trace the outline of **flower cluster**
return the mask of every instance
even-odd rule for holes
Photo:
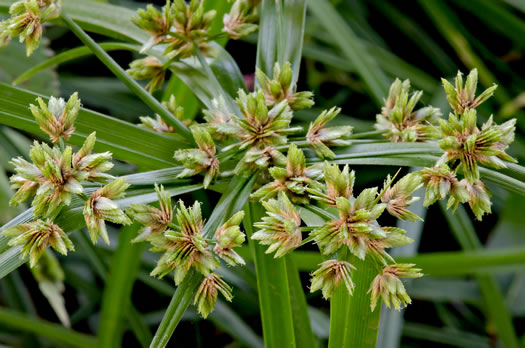
[[[371,254],[383,263],[387,263],[387,260],[392,260],[390,256],[385,249],[408,244],[413,241],[404,235],[404,231],[394,227],[385,227],[378,224],[377,220],[389,205],[394,206],[398,203],[395,195],[379,204],[380,199],[385,198],[386,189],[378,196],[378,187],[363,190],[356,198],[352,194],[348,197],[342,196],[335,197],[335,205],[338,215],[313,231],[312,236],[323,254],[328,255],[336,252],[345,245],[351,253],[361,259],[365,259],[367,254]],[[407,207],[411,200],[404,200],[403,209]],[[387,211],[398,215],[398,211],[392,209]]]
[[[40,129],[50,136],[53,143],[58,143],[59,139],[68,140],[75,130],[74,123],[80,108],[80,101],[77,93],[74,93],[66,103],[63,98],[59,98],[51,97],[47,106],[40,96],[37,99],[39,106],[30,105],[30,109],[40,127]]]
[[[412,196],[424,183],[420,173],[415,172],[408,174],[396,182],[388,176],[380,193],[377,187],[364,190],[355,198],[353,188],[356,174],[347,165],[341,170],[338,165],[325,163],[321,175],[317,175],[317,180],[305,181],[303,172],[305,168],[304,155],[295,145],[291,145],[288,151],[288,167],[282,170],[282,175],[253,193],[251,198],[263,199],[262,204],[268,214],[253,225],[259,229],[250,237],[268,246],[266,253],[275,253],[274,257],[281,257],[300,246],[307,241],[314,240],[323,255],[344,255],[348,252],[354,257],[385,267],[395,267],[395,262],[386,249],[408,244],[413,241],[405,235],[405,231],[399,228],[379,225],[378,219],[386,211],[396,218],[414,221],[420,218],[408,210],[409,206],[419,198]],[[311,291],[322,290],[323,296],[328,299],[343,282],[349,294],[353,293],[354,285],[351,275],[355,267],[344,258],[342,259],[331,259],[322,263],[319,269],[312,273]],[[308,210],[312,200],[329,207],[324,214],[327,221],[321,226],[314,227],[308,238],[303,240],[301,221],[297,204],[304,205]],[[406,294],[400,290],[391,294],[389,299],[394,303],[407,303]],[[301,184],[300,195],[286,185]],[[374,293],[371,300],[373,304],[377,300]],[[275,177],[273,166],[269,171]],[[291,175],[297,170],[300,176]],[[278,194],[278,199],[269,198]],[[331,215],[334,210],[338,215]]]
[[[286,192],[295,203],[307,203],[309,200],[307,190],[308,188],[313,189],[319,187],[319,183],[315,180],[321,176],[322,171],[319,165],[314,165],[310,167],[306,167],[306,160],[303,151],[298,148],[295,144],[291,144],[287,156],[286,168],[276,166],[269,168],[269,172],[274,180],[271,182],[261,187],[251,195],[251,198],[258,199],[267,199],[276,196],[278,192]]]
[[[215,10],[205,12],[203,2],[199,0],[193,0],[188,4],[183,0],[175,0],[172,2],[168,1],[161,11],[157,10],[153,5],[148,5],[146,10],[138,9],[138,17],[133,17],[132,20],[138,27],[150,33],[152,37],[142,48],[143,53],[153,46],[161,44],[166,45],[164,54],[169,60],[183,58],[187,57],[192,55],[193,45],[197,45],[201,49],[207,49],[207,43],[211,38],[208,33],[210,25],[215,16]]]
[[[284,255],[299,246],[302,241],[302,234],[300,229],[301,219],[297,210],[285,194],[280,191],[278,200],[272,199],[262,202],[263,205],[267,212],[268,216],[263,217],[261,222],[257,222],[254,226],[260,229],[250,237],[255,240],[259,240],[261,245],[270,245],[265,253],[271,253],[275,251],[275,258],[280,257]]]
[[[118,179],[97,190],[88,198],[83,184],[89,182],[93,183],[110,181],[115,178],[107,173],[113,166],[110,152],[93,153],[96,140],[96,132],[91,133],[77,152],[73,153],[72,147],[64,145],[64,140],[69,139],[75,130],[74,123],[80,107],[80,100],[75,92],[66,103],[63,99],[51,97],[47,106],[41,98],[37,99],[39,106],[31,105],[30,108],[41,129],[48,134],[53,142],[60,144],[52,146],[35,141],[29,152],[30,162],[21,157],[15,158],[10,162],[15,168],[15,174],[10,177],[11,187],[18,190],[10,201],[10,205],[19,205],[34,197],[32,204],[35,221],[11,227],[3,231],[4,235],[11,237],[10,245],[22,245],[22,257],[29,256],[31,266],[35,265],[48,244],[62,254],[67,254],[67,250],[74,250],[73,245],[64,232],[54,221],[64,207],[70,205],[74,195],[85,201],[84,214],[88,229],[94,243],[100,234],[105,241],[109,243],[104,221],[126,224],[131,222],[112,199],[122,197],[127,186],[122,179]]]
[[[84,208],[83,213],[85,220],[92,242],[96,243],[100,235],[107,244],[110,244],[105,223],[107,221],[123,225],[130,225],[131,221],[124,212],[114,200],[125,196],[125,190],[129,187],[124,178],[120,178],[102,187],[93,193],[86,202]]]
[[[279,103],[284,100],[286,100],[290,108],[294,111],[312,107],[314,104],[313,97],[313,93],[309,91],[295,92],[295,84],[292,84],[293,71],[290,62],[285,62],[282,67],[277,63],[275,63],[273,71],[273,78],[271,81],[266,74],[259,69],[256,72],[256,77],[261,89],[264,93],[267,105],[271,107]]]
[[[218,174],[219,168],[219,160],[215,157],[216,149],[213,139],[206,128],[200,125],[195,125],[191,127],[192,135],[198,147],[197,149],[185,149],[177,150],[174,157],[177,161],[181,162],[185,169],[180,173],[178,177],[184,177],[194,175],[205,171],[203,186],[207,188],[213,178]]]
[[[137,80],[144,80],[149,79],[150,81],[145,87],[151,93],[158,89],[162,87],[164,83],[166,75],[166,71],[161,61],[155,57],[151,56],[141,59],[137,59],[130,63],[130,68],[126,72],[132,77]]]
[[[132,204],[126,213],[143,226],[133,242],[148,241],[152,246],[151,251],[163,253],[156,266],[152,271],[151,276],[163,277],[170,273],[174,273],[174,281],[178,285],[183,281],[190,270],[194,269],[204,276],[194,300],[200,314],[205,318],[212,311],[217,298],[218,291],[222,293],[227,300],[231,301],[231,288],[214,271],[220,267],[219,258],[223,260],[230,266],[244,265],[245,261],[235,252],[234,248],[239,246],[245,241],[245,235],[241,232],[239,225],[245,216],[243,211],[236,213],[214,232],[214,241],[207,239],[199,201],[194,203],[192,207],[186,207],[183,202],[179,201],[175,214],[175,221],[173,221],[173,209],[170,196],[163,186],[155,186],[160,208],[144,204]],[[211,244],[216,244],[213,248]]]
[[[478,113],[475,108],[492,96],[497,86],[493,86],[484,91],[479,96],[475,97],[478,79],[477,70],[473,69],[469,74],[465,82],[460,71],[456,77],[455,86],[443,79],[444,88],[453,113],[449,114],[448,120],[440,120],[440,126],[441,140],[437,143],[444,152],[433,168],[427,168],[422,171],[424,182],[427,189],[425,205],[429,205],[451,193],[447,207],[455,207],[460,203],[468,203],[478,220],[482,219],[483,215],[491,212],[490,193],[482,181],[478,165],[482,165],[498,169],[507,167],[505,161],[517,162],[505,152],[514,139],[516,119],[509,120],[500,125],[494,124],[492,116],[479,128],[477,124]],[[456,179],[458,172],[465,177],[461,180]]]
[[[45,251],[49,244],[54,250],[66,256],[68,251],[73,251],[75,250],[72,242],[61,228],[48,219],[44,220],[39,219],[35,221],[18,225],[6,229],[1,233],[11,239],[8,244],[9,246],[22,245],[22,257],[29,257],[31,267],[34,267],[39,259]]]
[[[391,86],[388,97],[385,101],[385,105],[376,117],[377,121],[375,125],[376,129],[383,131],[386,138],[393,142],[419,142],[434,139],[440,137],[436,125],[441,115],[439,109],[429,106],[414,110],[422,95],[422,91],[418,91],[410,95],[410,81],[406,80],[402,82],[397,78]]]
[[[258,19],[257,10],[260,0],[236,0],[231,8],[230,12],[224,15],[223,20],[224,27],[222,31],[230,36],[232,39],[237,40],[248,35],[257,30],[258,25],[257,24]]]
[[[331,151],[329,147],[334,146],[348,146],[352,143],[349,139],[352,133],[353,126],[342,126],[325,128],[325,125],[339,114],[342,109],[334,107],[329,110],[324,110],[310,126],[306,138],[316,155],[322,159],[327,158],[331,159],[335,157],[335,154]]]
[[[42,23],[58,17],[60,8],[60,0],[19,0],[11,5],[9,10],[10,18],[4,21],[0,22],[0,46],[8,44],[12,38],[19,37],[20,42],[26,42],[26,53],[29,57],[39,45],[42,35]]]
[[[380,274],[376,276],[370,288],[371,296],[371,308],[372,312],[376,308],[378,300],[380,296],[389,309],[392,305],[397,310],[399,310],[412,302],[407,293],[403,284],[399,278],[418,278],[423,276],[421,269],[413,268],[415,264],[394,264],[384,268]]]
[[[155,185],[155,190],[157,194],[159,204],[159,208],[149,205],[132,203],[127,211],[128,215],[133,217],[135,221],[143,226],[140,230],[138,236],[131,242],[139,242],[147,240],[152,235],[164,233],[173,219],[173,210],[169,193],[165,191],[163,186]]]
[[[82,195],[84,191],[81,182],[105,180],[112,177],[104,173],[113,167],[110,161],[111,153],[91,154],[95,141],[95,133],[92,133],[86,140],[83,146],[77,153],[73,154],[71,147],[67,146],[63,150],[56,146],[50,147],[46,144],[41,144],[35,141],[30,151],[31,163],[21,157],[15,158],[11,162],[15,167],[15,173],[10,179],[13,188],[18,190],[11,200],[10,204],[17,205],[22,203],[34,196],[33,204],[35,216],[52,217],[56,216],[64,205],[68,206],[71,202],[72,194]]]
[[[268,166],[269,163],[275,163],[274,160],[282,160],[282,156],[276,153],[276,146],[286,144],[287,140],[287,135],[302,130],[302,127],[289,127],[293,114],[285,99],[271,108],[266,103],[263,92],[259,91],[247,94],[240,89],[237,103],[243,116],[242,118],[235,115],[231,115],[231,120],[227,122],[215,122],[208,125],[214,129],[216,134],[233,137],[239,141],[224,149],[225,150],[236,146],[239,150],[248,150],[243,158],[236,167],[236,172],[242,174],[248,173],[255,169]]]
[[[157,114],[155,119],[151,117],[147,116],[143,116],[139,117],[141,124],[138,126],[142,128],[148,129],[155,132],[169,135],[176,133],[172,126],[171,126]],[[163,106],[169,111],[178,119],[183,122],[187,126],[191,126],[194,121],[184,118],[184,108],[178,104],[176,99],[174,95],[171,95],[168,101],[162,103]]]
[[[343,281],[349,295],[352,295],[355,286],[351,278],[351,272],[356,269],[353,265],[345,261],[329,260],[322,263],[320,268],[312,273],[312,277],[310,291],[314,292],[318,290],[322,290],[323,297],[328,300]]]

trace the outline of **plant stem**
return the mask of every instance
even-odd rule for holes
[[[352,278],[356,286],[354,290],[353,295],[349,295],[345,286],[340,286],[336,291],[330,301],[330,331],[328,348],[353,348],[358,347],[362,348],[371,347],[375,347],[378,333],[381,308],[380,302],[373,313],[370,309],[370,297],[368,293],[369,287],[377,272],[373,265],[368,261],[361,260],[348,252],[346,248],[343,248],[338,259],[347,261],[354,265],[357,269],[353,271]]]
[[[188,273],[183,281],[174,294],[170,303],[156,332],[150,347],[165,347],[181,319],[183,314],[189,305],[194,294],[203,276],[193,268]],[[217,228],[222,224],[230,210],[241,200],[243,207],[254,183],[256,177],[254,176],[250,179],[243,177],[238,177],[230,182],[229,188],[219,201],[203,229],[202,235],[206,238],[212,238]],[[246,187],[248,192],[244,192]]]
[[[265,247],[250,239],[254,232],[253,227],[254,222],[259,220],[265,214],[261,204],[251,203],[246,207],[244,225],[251,251],[255,264],[259,297],[259,301],[265,346],[269,348],[279,348],[296,347],[296,340],[294,332],[294,327],[292,311],[292,307],[289,295],[289,286],[286,263],[284,258],[275,258],[265,254]]]
[[[134,93],[147,105],[156,113],[160,115],[166,122],[175,128],[177,132],[192,143],[193,143],[193,139],[191,133],[186,126],[171,113],[167,109],[163,107],[161,103],[150,94],[138,83],[132,78],[78,25],[62,10],[61,14],[61,18],[69,29],[99,58],[101,62],[105,64],[115,75],[118,78]]]
[[[190,270],[181,284],[177,288],[173,296],[154,337],[150,345],[150,348],[156,348],[165,347],[187,308],[190,304],[193,295],[200,283],[202,276],[197,270]]]

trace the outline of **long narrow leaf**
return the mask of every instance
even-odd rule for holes
[[[478,275],[477,277],[481,291],[483,295],[488,317],[496,329],[500,338],[504,343],[506,347],[515,348],[519,348],[518,338],[512,323],[512,316],[508,309],[501,291],[494,277],[490,275]],[[451,229],[464,250],[477,250],[482,247],[474,228],[464,208],[459,206],[455,214],[446,210],[446,206],[440,201],[442,209]]]
[[[22,313],[0,308],[0,322],[4,326],[38,335],[42,337],[45,337],[57,343],[64,344],[69,346],[82,348],[87,347],[96,347],[96,341],[94,337],[90,336],[67,329],[58,324],[52,323],[29,316]]]
[[[422,269],[426,276],[437,277],[458,277],[469,275],[499,273],[509,272],[522,270],[525,263],[525,248],[511,248],[499,250],[458,251],[452,252],[436,252],[419,254],[415,256],[407,257],[399,257],[395,259],[399,263],[415,263]],[[314,271],[324,260],[323,256],[317,252],[305,251],[296,251],[292,253],[292,257],[300,271]],[[250,260],[254,260],[248,248],[240,248],[239,253],[242,257]]]
[[[347,59],[349,60],[363,80],[371,94],[375,102],[380,106],[383,102],[383,98],[388,94],[388,84],[386,78],[383,73],[378,67],[373,58],[367,55],[361,44],[352,30],[327,0],[309,0],[308,4],[313,13],[321,23],[325,29],[332,36]]]
[[[261,18],[257,49],[257,67],[269,76],[272,76],[273,66],[277,62],[281,65],[286,62],[291,62],[293,73],[292,83],[296,82],[298,78],[302,51],[305,21],[306,15],[306,0],[263,0],[261,7]]]

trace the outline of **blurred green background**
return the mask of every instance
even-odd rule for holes
[[[523,164],[525,155],[525,0],[423,0],[417,1],[357,0],[330,1],[336,10],[328,13],[316,5],[310,7],[306,27],[299,90],[311,90],[315,93],[316,107],[297,114],[296,121],[307,124],[323,109],[336,105],[341,106],[344,114],[335,121],[353,125],[357,131],[370,131],[393,78],[410,79],[413,87],[424,91],[423,103],[441,108],[444,116],[450,111],[440,81],[441,77],[451,80],[459,70],[466,73],[473,68],[478,68],[481,88],[499,84],[494,97],[478,108],[482,121],[493,115],[498,123],[512,117],[518,118],[516,140],[508,152]],[[399,347],[499,347],[501,343],[495,328],[511,321],[521,346],[525,348],[525,257],[522,253],[513,267],[488,267],[480,273],[454,272],[454,259],[447,260],[439,273],[407,283],[407,289],[414,302],[402,314],[384,311],[378,346],[382,348]],[[476,223],[470,211],[460,208],[455,216],[445,212],[436,204],[429,209],[424,223],[412,223],[404,226],[416,243],[396,251],[398,256],[410,256],[420,253],[484,249],[498,249],[504,257],[508,250],[525,245],[525,198],[490,185],[493,195],[493,214]],[[262,346],[261,331],[253,266],[222,271],[235,288],[233,304],[219,302],[209,321],[201,321],[191,307],[171,340],[170,347],[217,347]],[[152,115],[151,111],[139,100],[94,57],[85,57],[42,71],[19,86],[46,95],[68,96],[77,90],[85,107],[136,123],[139,116]],[[60,259],[65,272],[65,303],[73,329],[90,334],[96,331],[103,280],[101,269],[108,266],[92,264],[97,257],[110,263],[111,249],[88,243],[85,234],[74,235],[77,253]],[[31,66],[61,52],[79,46],[79,41],[63,27],[53,26],[45,29],[45,39],[40,48],[32,57],[26,58],[23,46],[15,42],[0,52],[0,81],[11,82]],[[47,320],[57,322],[57,317],[27,268],[23,267],[0,281],[0,303],[13,309],[38,315]],[[163,281],[150,278],[148,274],[156,257],[146,253],[133,292],[133,303],[151,331],[157,326],[175,288],[170,278]],[[0,225],[23,210],[8,207],[10,192],[7,178],[12,168],[7,162],[11,157],[27,152],[31,137],[1,126],[0,134]],[[227,42],[226,47],[236,60],[249,83],[253,78],[256,52],[255,35],[244,40]],[[328,336],[328,304],[318,293],[308,294],[312,324],[322,346]],[[44,339],[5,330],[0,327],[0,344],[19,346],[56,346]],[[379,184],[387,173],[392,173],[397,168],[356,166],[358,189],[371,184]],[[189,92],[180,103],[186,108],[186,117],[201,117],[201,106]],[[115,52],[111,54],[124,68],[138,56],[128,52]],[[145,6],[144,2],[109,0],[114,4],[134,9]],[[140,346],[135,336],[128,330],[123,341],[126,346]],[[198,192],[186,198],[213,201],[218,197]],[[117,172],[130,172],[135,168],[123,163],[116,168]],[[225,0],[208,1],[209,7],[222,6]],[[308,272],[303,272],[304,287],[307,291]],[[438,257],[430,261],[439,269],[441,262]],[[177,87],[180,81],[173,76],[169,83]],[[335,32],[326,29],[327,21],[334,24]],[[98,42],[108,41],[105,37],[93,35]],[[505,334],[515,335],[507,324]],[[154,95],[165,98],[162,90]]]

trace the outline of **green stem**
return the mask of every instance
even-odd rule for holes
[[[382,135],[386,132],[383,130],[376,130],[374,131],[362,132],[353,134],[348,138],[353,139],[357,139],[370,137]]]
[[[353,255],[349,254],[346,248],[343,248],[338,259],[347,261],[354,265],[357,269],[353,272],[352,277],[355,287],[353,295],[349,295],[345,286],[340,286],[333,295],[330,301],[330,330],[328,348],[351,348],[358,347],[362,348],[371,347],[375,347],[378,333],[381,309],[380,303],[373,313],[370,309],[370,296],[368,293],[369,287],[374,278],[377,274],[375,267],[370,261],[361,260]]]
[[[181,319],[184,312],[190,304],[193,295],[200,283],[202,276],[197,270],[190,270],[181,284],[177,289],[163,318],[156,332],[150,347],[164,347],[168,342],[170,338]],[[221,198],[215,208],[203,229],[202,235],[206,238],[212,238],[217,228],[222,224],[232,207],[242,203],[241,208],[245,204],[255,180],[255,175],[251,178],[239,177],[231,181],[227,191]]]
[[[202,276],[197,270],[192,270],[187,273],[185,280],[177,288],[168,307],[153,339],[150,345],[150,348],[156,348],[165,347],[187,308],[189,306],[195,292],[200,283]]]
[[[244,227],[248,238],[251,251],[255,264],[261,316],[265,346],[269,348],[279,348],[296,347],[296,340],[294,332],[294,323],[292,311],[292,306],[289,295],[289,283],[285,258],[275,258],[265,254],[265,247],[250,239],[254,232],[253,227],[254,222],[260,220],[264,214],[264,210],[260,204],[251,203],[246,208]]]
[[[62,10],[61,14],[61,18],[69,29],[101,60],[113,73],[118,78],[134,93],[147,105],[156,113],[160,115],[165,121],[176,129],[178,133],[188,140],[193,144],[193,139],[191,133],[186,126],[171,113],[167,109],[163,107],[161,103],[150,94],[138,83],[125,72],[91,37],[79,26]]]
[[[39,336],[45,337],[55,342],[69,346],[82,348],[87,347],[96,347],[96,340],[94,337],[76,332],[65,328],[60,325],[31,317],[22,313],[1,308],[0,309],[0,322],[2,326],[33,333]]]
[[[306,298],[301,281],[299,272],[291,255],[286,255],[284,258],[286,266],[290,301],[292,312],[294,330],[296,345],[298,347],[317,347],[315,337],[312,331]]]

